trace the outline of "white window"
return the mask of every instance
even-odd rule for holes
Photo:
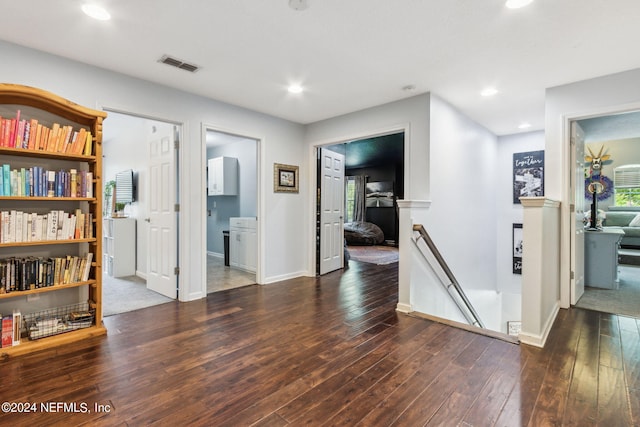
[[[615,206],[633,206],[640,207],[640,165],[636,164],[624,165],[614,169]]]

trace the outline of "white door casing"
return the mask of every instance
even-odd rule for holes
[[[173,299],[177,298],[178,285],[176,268],[177,264],[177,221],[176,204],[175,143],[177,136],[177,128],[172,125],[156,125],[149,136],[148,143],[149,178],[148,261],[147,288]]]
[[[344,264],[344,238],[343,229],[344,207],[344,176],[345,172],[344,155],[326,149],[320,148],[321,192],[320,263],[320,275],[342,268]]]
[[[571,285],[570,302],[572,305],[576,304],[584,292],[584,226],[583,221],[586,205],[585,201],[584,174],[584,153],[585,149],[584,132],[576,121],[571,121],[571,153],[573,170],[571,177],[570,193],[572,209],[571,231],[572,235],[571,256],[571,270],[573,273],[570,281]]]

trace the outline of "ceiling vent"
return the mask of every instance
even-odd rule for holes
[[[168,55],[163,55],[158,62],[166,64],[175,67],[191,72],[196,72],[199,68],[198,66],[184,62],[184,61],[177,59]]]

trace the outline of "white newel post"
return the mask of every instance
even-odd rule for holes
[[[522,318],[520,338],[521,342],[543,348],[559,309],[560,287],[560,202],[542,197],[520,197],[523,209],[522,306]]]
[[[399,298],[397,306],[397,311],[405,313],[413,312],[411,301],[411,274],[412,264],[411,250],[413,231],[413,224],[424,224],[426,220],[426,213],[431,203],[430,201],[424,201],[398,200],[397,203],[399,214],[399,269],[398,273],[399,287]]]

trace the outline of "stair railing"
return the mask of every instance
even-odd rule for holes
[[[423,226],[420,224],[414,224],[413,228],[414,234],[414,241],[420,250],[424,258],[429,262],[429,260],[418,244],[418,240],[422,239],[429,249],[440,267],[447,277],[449,283],[441,282],[462,314],[470,324],[481,328],[485,328],[478,314],[467,297],[464,291],[448,266],[441,254]]]

